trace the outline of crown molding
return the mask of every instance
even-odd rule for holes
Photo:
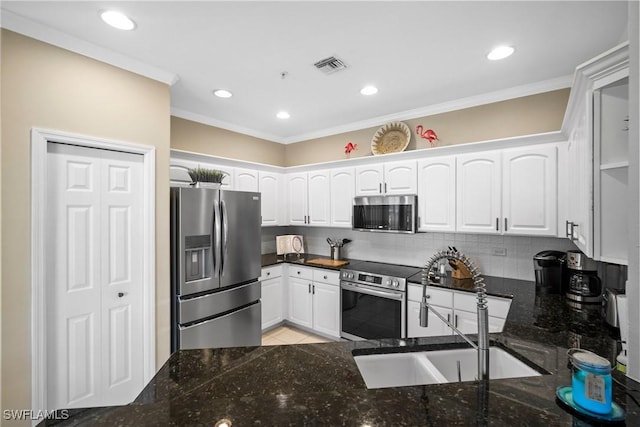
[[[171,86],[179,80],[179,76],[174,73],[152,66],[143,62],[91,43],[41,24],[9,11],[2,9],[0,27],[32,38],[94,59]]]

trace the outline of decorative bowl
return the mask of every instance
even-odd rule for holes
[[[378,129],[374,135],[371,142],[371,150],[374,155],[380,155],[404,151],[408,145],[411,138],[411,132],[408,126],[402,122],[390,122]]]

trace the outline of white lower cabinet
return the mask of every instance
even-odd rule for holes
[[[289,310],[287,319],[292,323],[314,330],[323,335],[338,338],[340,334],[340,299],[339,272],[329,270],[290,266],[288,284],[288,304]]]
[[[476,334],[478,330],[476,303],[476,294],[471,292],[464,292],[435,287],[431,287],[426,291],[431,308],[436,310],[464,334]],[[454,333],[452,329],[441,320],[429,309],[428,327],[421,327],[419,322],[420,302],[422,298],[422,285],[409,284],[407,306],[407,334],[408,338],[450,335]],[[488,296],[489,323],[489,333],[498,333],[502,331],[511,303],[511,298]]]
[[[282,273],[282,266],[274,266],[276,267],[263,268],[261,276],[261,294],[262,312],[261,317],[263,330],[282,322],[284,318],[283,311],[284,287]]]

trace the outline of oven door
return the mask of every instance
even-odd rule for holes
[[[377,288],[341,281],[341,337],[351,340],[390,338],[406,338],[406,331],[405,292]]]

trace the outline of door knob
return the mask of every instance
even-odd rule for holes
[[[123,292],[118,292],[117,296],[120,298],[124,297],[125,295],[125,293]]]

